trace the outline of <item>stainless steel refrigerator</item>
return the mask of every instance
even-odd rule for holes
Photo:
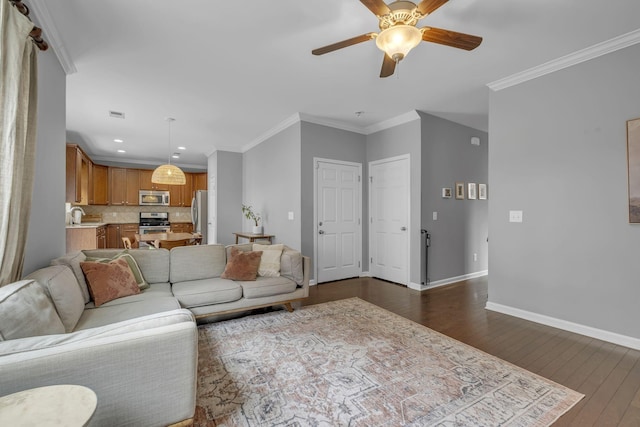
[[[202,244],[207,244],[208,214],[207,208],[208,206],[208,202],[207,191],[201,190],[196,190],[195,196],[192,200],[191,214],[192,214],[193,231],[203,234]]]

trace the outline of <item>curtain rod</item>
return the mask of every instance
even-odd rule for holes
[[[34,26],[29,35],[33,40],[36,45],[41,51],[45,51],[48,49],[48,45],[46,41],[42,39],[42,29],[36,26]],[[18,11],[27,17],[29,17],[29,9],[22,1],[18,0],[9,0],[12,5],[16,7]]]

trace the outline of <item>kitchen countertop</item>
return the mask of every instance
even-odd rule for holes
[[[103,226],[105,226],[109,223],[80,223],[82,224],[78,224],[66,225],[66,229],[78,229],[97,228]]]

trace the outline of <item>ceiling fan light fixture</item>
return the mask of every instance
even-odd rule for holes
[[[409,52],[412,49],[418,45],[422,39],[422,32],[414,26],[401,24],[390,27],[380,32],[376,38],[376,45],[381,50],[390,58],[397,62],[403,59]]]
[[[175,165],[171,165],[171,153],[168,159],[168,163],[158,166],[154,171],[151,178],[152,183],[171,185],[186,185],[186,177],[183,171]],[[169,124],[169,152],[171,152],[171,123],[176,120],[172,118],[166,118],[166,120]]]

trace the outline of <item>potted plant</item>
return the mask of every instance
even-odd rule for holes
[[[261,220],[261,216],[258,212],[254,212],[252,206],[243,204],[242,209],[243,215],[249,220],[254,221],[253,234],[263,234],[263,228],[258,224]]]

